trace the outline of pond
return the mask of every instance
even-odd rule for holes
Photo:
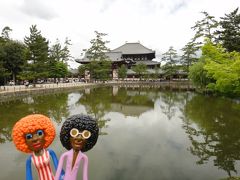
[[[97,118],[100,129],[100,135],[97,143],[91,151],[86,152],[89,158],[89,180],[156,180],[160,179],[169,180],[201,180],[206,179],[217,180],[231,176],[240,176],[240,102],[225,98],[206,96],[186,91],[176,91],[166,90],[159,87],[127,87],[113,86],[71,91],[45,95],[23,97],[14,101],[4,102],[0,104],[0,149],[1,153],[0,170],[0,180],[17,179],[25,179],[25,161],[28,155],[16,150],[11,140],[11,131],[16,121],[25,116],[32,113],[40,113],[49,116],[53,121],[57,131],[57,135],[50,148],[54,150],[58,157],[66,151],[62,146],[59,139],[59,134],[61,126],[67,117],[80,113],[89,114]],[[33,170],[35,178],[37,171]],[[81,179],[81,170],[79,173],[79,179]]]

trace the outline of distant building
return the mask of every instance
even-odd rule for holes
[[[160,68],[160,62],[153,61],[153,60],[156,56],[155,55],[155,51],[152,50],[144,46],[138,42],[136,43],[126,43],[123,45],[106,53],[106,54],[112,62],[112,78],[114,79],[118,79],[118,68],[123,64],[125,64],[128,69],[127,73],[127,77],[134,77],[136,73],[132,70],[132,67],[138,64],[142,63],[146,65],[147,67],[147,72],[150,73],[155,73],[154,68],[156,67]],[[86,56],[82,59],[76,59],[76,63],[77,62],[81,64],[88,64],[90,61]]]

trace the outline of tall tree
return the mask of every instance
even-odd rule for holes
[[[9,41],[5,43],[4,48],[5,55],[4,58],[4,67],[11,73],[13,81],[16,82],[16,77],[22,70],[25,63],[25,58],[26,48],[24,44],[20,42],[11,40],[9,40]]]
[[[62,47],[59,40],[57,39],[55,44],[52,45],[50,49],[49,56],[49,77],[55,78],[59,78],[64,77],[68,74],[67,63],[67,62],[71,56],[68,47],[70,45],[70,39],[69,41],[67,37],[64,44],[64,47]]]
[[[111,62],[106,54],[107,51],[109,51],[109,48],[106,47],[106,44],[110,42],[108,41],[103,40],[103,37],[107,35],[108,34],[102,33],[97,32],[99,31],[95,31],[96,37],[90,41],[91,47],[88,49],[82,50],[85,51],[85,57],[87,57],[90,61],[91,62],[87,65],[87,69],[91,72],[90,73],[91,78],[105,80],[110,78],[109,73],[110,75],[111,67]]]
[[[189,72],[189,68],[193,63],[197,62],[198,59],[196,54],[198,49],[197,43],[194,42],[190,42],[186,44],[181,50],[183,51],[183,55],[181,57],[181,64],[184,66],[186,71]]]
[[[223,46],[225,48],[230,52],[235,51],[240,52],[240,15],[238,12],[238,8],[229,14],[225,14],[225,17],[221,17],[221,21],[219,22],[220,26],[220,30],[218,31],[217,32],[219,41]]]
[[[48,64],[48,56],[49,48],[48,46],[49,42],[41,35],[41,31],[37,30],[37,29],[36,25],[32,25],[30,28],[30,36],[24,38],[24,41],[27,46],[28,49],[27,54],[27,62],[28,60],[27,66],[25,70],[20,76],[24,79],[33,80],[34,85],[36,81],[36,79],[46,77],[48,76],[48,68],[47,70]]]
[[[9,40],[10,38],[9,33],[13,30],[9,27],[7,26],[2,29],[1,37],[5,40]]]
[[[176,64],[178,63],[178,59],[176,58],[178,58],[177,51],[172,47],[174,46],[170,46],[168,51],[162,54],[162,61],[166,62],[165,63],[163,66],[163,70],[165,71],[164,73],[167,78],[169,78],[170,81],[172,77],[172,76],[176,71]]]
[[[107,35],[108,34],[97,32],[99,31],[95,31],[96,37],[90,41],[91,46],[90,48],[86,50],[86,49],[82,51],[85,51],[87,58],[91,60],[91,61],[93,60],[97,60],[95,61],[100,60],[100,61],[102,60],[106,60],[108,58],[105,53],[105,52],[109,51],[109,48],[107,48],[106,44],[110,42],[108,41],[103,40],[103,37]]]
[[[203,40],[206,38],[213,42],[215,41],[216,35],[214,32],[215,32],[217,27],[218,27],[218,23],[215,19],[215,17],[208,14],[207,12],[203,11],[204,12],[201,12],[204,16],[205,17],[201,20],[196,22],[194,26],[192,27],[191,27],[195,32],[195,34],[192,40],[194,42],[199,42],[200,47],[202,43],[203,45]]]
[[[10,32],[7,30],[11,28],[7,27],[4,27],[2,30],[2,32],[0,38],[0,85],[4,85],[5,84],[7,80],[6,81],[7,77],[11,74],[10,73],[5,67],[5,60],[6,54],[4,48],[7,41],[9,41],[9,36],[8,32]]]

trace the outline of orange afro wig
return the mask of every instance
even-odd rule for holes
[[[53,124],[49,118],[43,115],[39,114],[32,114],[34,115],[29,115],[24,117],[17,122],[14,126],[12,131],[12,135],[13,141],[17,149],[21,151],[26,153],[30,153],[32,152],[28,147],[26,143],[25,136],[25,134],[29,133],[33,133],[40,129],[44,131],[44,137],[45,141],[44,148],[46,148],[51,144],[55,137],[55,129]]]

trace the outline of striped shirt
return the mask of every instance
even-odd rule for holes
[[[42,155],[41,156],[37,156],[33,153],[31,158],[32,162],[35,166],[38,172],[39,180],[54,180],[54,178],[50,165],[50,157],[49,152],[44,149],[43,151],[44,151]]]

